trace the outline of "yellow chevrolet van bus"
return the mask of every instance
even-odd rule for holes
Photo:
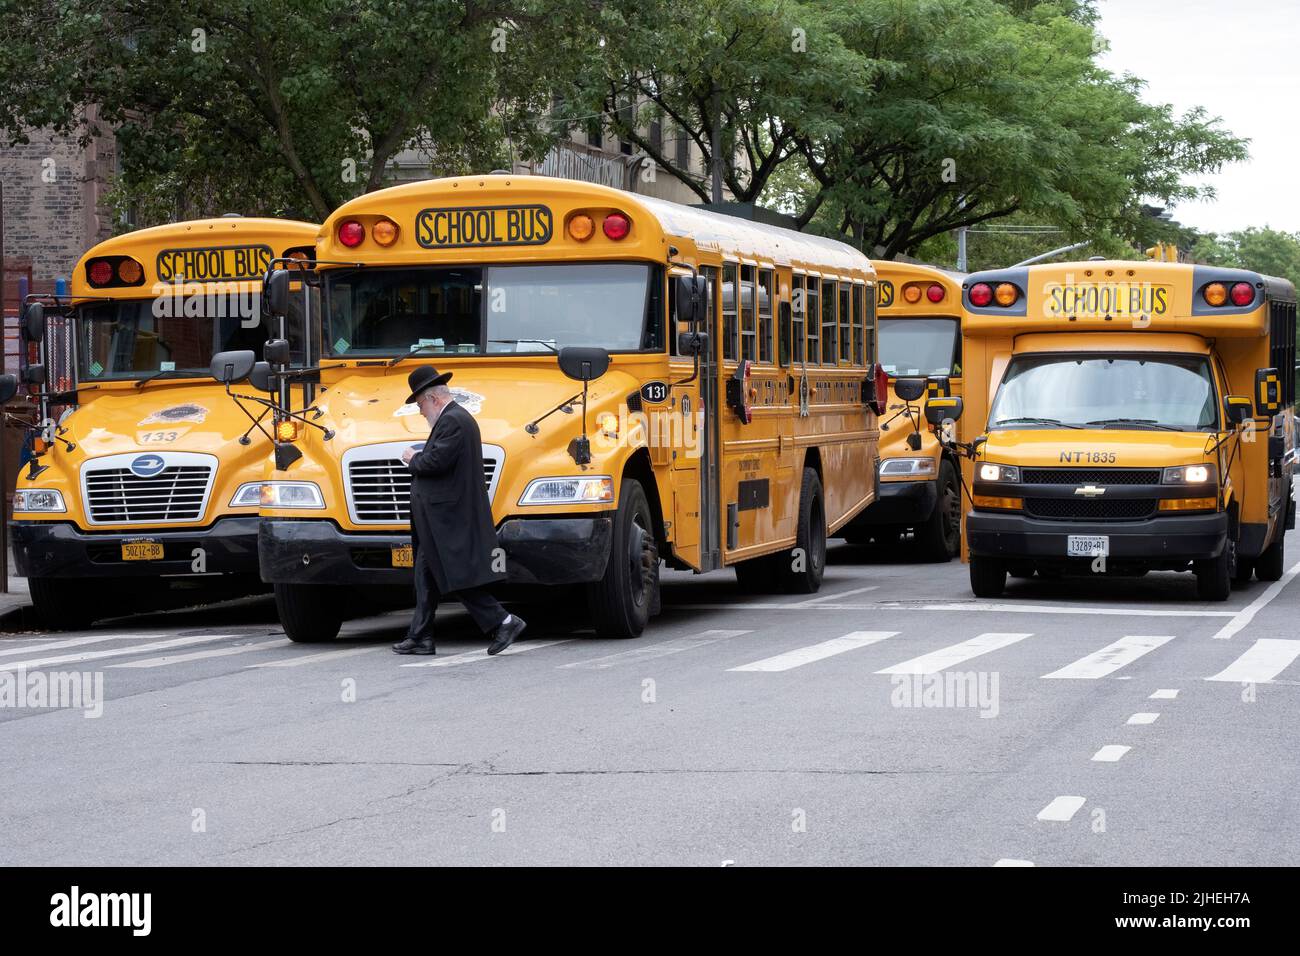
[[[581,587],[598,635],[628,638],[640,634],[658,603],[660,563],[701,573],[731,565],[743,583],[756,590],[817,591],[823,572],[827,537],[874,500],[876,471],[875,358],[875,275],[869,260],[846,244],[592,185],[555,178],[493,175],[427,181],[373,192],[342,205],[321,228],[315,264],[323,298],[320,386],[306,417],[319,427],[301,428],[264,487],[260,568],[275,590],[282,623],[294,641],[331,640],[358,590],[410,592],[409,473],[399,454],[428,435],[426,421],[405,401],[408,373],[420,362],[449,372],[455,398],[476,417],[482,434],[484,478],[496,521],[500,564],[511,583]],[[271,275],[268,299],[281,303],[280,276]]]
[[[168,590],[235,593],[259,590],[257,531],[260,483],[272,447],[265,407],[251,401],[233,402],[209,374],[212,355],[233,348],[261,351],[266,340],[288,335],[301,363],[305,341],[302,315],[269,326],[260,309],[262,276],[276,258],[310,258],[318,226],[307,223],[231,216],[148,228],[109,239],[91,248],[76,264],[67,299],[36,299],[23,319],[34,342],[46,339],[39,325],[62,322],[72,351],[72,378],[41,397],[42,409],[63,407],[58,419],[47,419],[29,447],[35,456],[18,474],[11,533],[17,570],[27,577],[38,617],[50,628],[74,628],[131,608],[133,600]]]
[[[925,403],[930,397],[962,395],[962,377],[960,347],[961,285],[958,277],[928,265],[876,260],[880,363],[889,377],[889,404],[880,426],[879,499],[846,526],[842,535],[851,542],[894,546],[909,530],[918,555],[930,561],[948,561],[960,553],[962,514],[959,460],[927,425],[924,416]]]
[[[1296,298],[1292,283],[1253,272],[1179,263],[1090,260],[971,274],[963,283],[963,369],[966,379],[964,425],[974,457],[964,464],[973,499],[966,521],[972,591],[981,598],[1001,594],[1008,574],[1052,576],[1067,573],[1141,574],[1155,569],[1193,571],[1201,600],[1225,600],[1234,580],[1279,580],[1284,568],[1284,531],[1294,525],[1293,473],[1296,378]]]

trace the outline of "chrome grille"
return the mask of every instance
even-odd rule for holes
[[[407,466],[394,454],[409,446],[409,441],[372,446],[362,446],[350,450],[345,456],[349,508],[353,522],[371,524],[409,524],[411,475]],[[485,487],[491,501],[504,452],[496,446],[484,445],[482,462]]]
[[[175,465],[164,468],[159,474],[146,478],[135,475],[127,468],[88,469],[84,475],[85,494],[90,519],[96,523],[174,521],[193,521],[201,519],[214,468],[206,465]]]

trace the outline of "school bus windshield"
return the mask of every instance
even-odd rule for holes
[[[245,316],[240,309],[224,307],[202,306],[203,298],[198,296],[187,315],[158,315],[157,299],[87,304],[76,309],[81,338],[77,353],[80,381],[130,379],[160,372],[206,376],[214,353],[227,350],[253,350],[259,354],[268,336],[254,306],[251,316]],[[301,340],[300,333],[290,340]]]
[[[335,272],[326,277],[327,340],[334,356],[397,354],[418,349],[422,354],[547,353],[568,346],[599,346],[611,351],[651,350],[661,348],[661,272],[654,266],[636,263],[495,265],[467,267],[370,268]]]
[[[1188,431],[1216,429],[1218,417],[1213,380],[1208,359],[1198,356],[1075,356],[1059,354],[1023,355],[1012,358],[989,415],[989,428],[1064,427],[1124,428]]]
[[[956,375],[954,358],[959,336],[959,325],[957,319],[941,318],[879,318],[879,329],[881,363],[890,375],[907,376]]]

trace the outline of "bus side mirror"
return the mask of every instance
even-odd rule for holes
[[[936,429],[941,427],[945,421],[956,421],[960,419],[963,411],[963,401],[960,396],[931,398],[927,401],[925,412],[927,423]]]
[[[693,332],[689,331],[678,333],[677,354],[691,356],[707,352],[708,346],[708,332]]]
[[[0,376],[0,406],[11,400],[17,394],[18,382],[16,376],[12,374],[4,374]]]
[[[267,392],[274,391],[271,382],[271,367],[269,362],[261,361],[254,364],[249,376],[249,382],[257,390]]]
[[[290,361],[290,342],[285,339],[272,339],[265,343],[263,351],[264,360],[271,365],[287,365]]]
[[[1255,372],[1255,414],[1271,418],[1281,410],[1281,381],[1277,368],[1260,368]]]
[[[44,385],[46,381],[46,369],[44,363],[31,363],[21,370],[22,383],[38,387]]]
[[[703,276],[691,275],[676,278],[675,299],[676,314],[678,321],[691,325],[699,324],[706,319],[708,286],[707,281]]]
[[[46,327],[44,305],[39,302],[27,303],[24,311],[21,326],[22,332],[27,341],[34,342],[39,342],[44,339]]]
[[[919,400],[926,392],[926,380],[922,378],[900,378],[895,379],[894,386],[895,395],[901,400],[910,403]]]
[[[210,365],[210,374],[217,381],[226,385],[236,384],[247,379],[253,370],[256,363],[255,353],[249,350],[219,352],[213,358]]]
[[[1225,419],[1231,427],[1237,427],[1250,420],[1254,413],[1253,404],[1249,398],[1242,396],[1227,395],[1223,400],[1224,406]]]
[[[597,379],[604,375],[610,364],[609,352],[603,348],[570,346],[560,349],[558,353],[558,363],[562,372],[569,378],[586,383]]]
[[[264,281],[264,300],[266,311],[272,316],[286,316],[289,310],[290,274],[286,269],[275,269],[270,271]]]

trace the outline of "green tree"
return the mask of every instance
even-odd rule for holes
[[[1207,234],[1200,236],[1192,249],[1192,256],[1196,261],[1217,265],[1250,269],[1263,274],[1285,278],[1300,287],[1300,234],[1276,230],[1265,226],[1230,232],[1225,235]]]

